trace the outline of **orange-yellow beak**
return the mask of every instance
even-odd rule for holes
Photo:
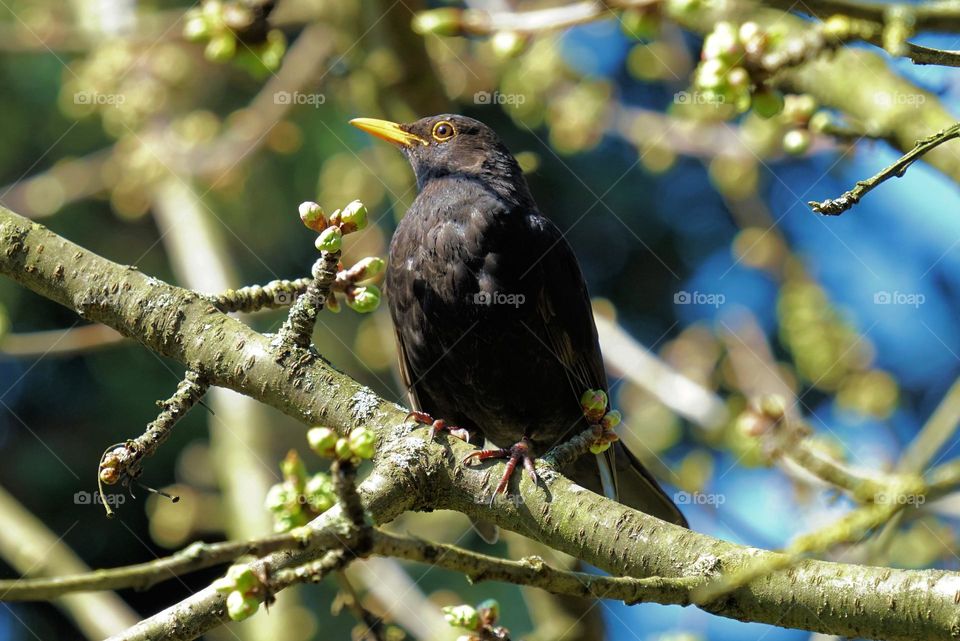
[[[350,120],[350,124],[374,136],[392,143],[406,147],[411,147],[417,144],[427,145],[428,143],[417,135],[410,133],[402,129],[399,124],[390,121],[368,118],[356,118]]]

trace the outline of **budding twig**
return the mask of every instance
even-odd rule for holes
[[[911,150],[889,166],[870,178],[856,183],[855,187],[835,199],[828,199],[821,202],[811,201],[807,203],[815,212],[824,215],[837,216],[856,205],[862,197],[885,181],[895,177],[901,177],[912,164],[922,156],[938,146],[950,140],[960,137],[960,122],[926,138],[919,140]]]
[[[239,312],[248,313],[266,309],[271,309],[291,306],[296,298],[302,295],[315,279],[308,277],[294,280],[275,280],[262,286],[254,285],[224,292],[218,296],[212,297],[211,301],[216,308],[225,313]]]
[[[269,587],[272,593],[295,584],[306,583],[317,583],[330,573],[345,568],[355,557],[342,549],[329,552],[319,559],[293,568],[287,568],[279,570],[270,578]]]
[[[339,251],[321,251],[321,256],[314,264],[312,270],[313,279],[302,295],[298,297],[292,306],[288,317],[278,333],[278,340],[282,343],[292,343],[302,348],[309,347],[318,312],[324,308],[332,286],[337,276],[340,255]]]
[[[372,529],[367,520],[360,496],[356,487],[356,467],[351,459],[339,459],[332,462],[331,469],[334,489],[344,514],[351,523],[352,534],[348,551],[355,556],[364,556],[369,551],[372,544],[371,533]]]
[[[144,458],[152,455],[169,436],[174,426],[204,395],[208,388],[208,384],[202,375],[189,369],[172,397],[158,403],[163,408],[155,420],[148,424],[143,435],[108,449],[101,458],[98,475],[101,498],[103,494],[103,484],[110,485],[120,482],[126,484],[140,476],[142,470],[141,465]],[[102,501],[108,516],[113,517],[113,512],[107,500]]]
[[[551,448],[543,457],[539,460],[558,469],[562,469],[590,450],[591,446],[595,443],[601,431],[597,426],[591,426],[572,438]]]
[[[820,553],[840,544],[859,541],[875,528],[885,524],[909,505],[917,506],[924,503],[931,489],[919,476],[911,474],[890,474],[874,477],[856,472],[811,447],[808,436],[811,430],[805,425],[784,415],[782,399],[772,395],[762,399],[756,411],[754,430],[768,438],[774,456],[789,458],[809,472],[833,486],[848,492],[852,498],[863,504],[827,526],[797,537],[778,555],[772,555],[745,565],[735,572],[718,577],[695,591],[694,602],[702,604],[711,603],[733,591],[773,572],[793,566],[810,554]],[[939,473],[937,490],[941,491],[958,480],[957,472],[947,468]]]

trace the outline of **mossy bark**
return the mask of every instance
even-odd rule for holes
[[[503,464],[472,467],[459,464],[471,447],[453,438],[427,442],[425,431],[405,422],[406,410],[381,398],[338,371],[312,351],[280,344],[218,311],[207,297],[173,286],[93,254],[9,210],[0,208],[0,272],[91,320],[102,322],[161,354],[179,360],[214,384],[242,392],[309,424],[324,424],[345,432],[361,424],[377,431],[379,443],[373,472],[360,487],[364,506],[377,524],[389,521],[408,509],[451,509],[494,522],[620,576],[705,578],[733,572],[760,559],[775,559],[776,553],[736,545],[662,522],[584,490],[543,464],[538,485],[516,474],[508,500],[486,501]],[[933,570],[900,570],[809,560],[770,574],[701,607],[722,616],[851,637],[936,641],[960,638],[960,573]],[[223,597],[208,588],[133,627],[117,639],[190,639],[225,621]],[[257,562],[275,571],[321,557],[325,550],[309,545],[301,550],[274,553]],[[655,602],[689,604],[690,591],[670,588],[643,591],[643,599]],[[336,507],[316,519],[310,527],[335,533],[350,526]]]

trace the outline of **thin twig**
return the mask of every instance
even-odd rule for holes
[[[140,476],[143,459],[152,455],[169,436],[176,423],[197,403],[201,401],[209,386],[204,377],[196,371],[188,370],[176,391],[170,398],[159,403],[162,409],[156,419],[147,425],[145,432],[135,439],[113,446],[106,451],[100,461],[98,477],[101,484],[100,492],[103,496],[102,484],[111,485],[119,482],[128,483]],[[112,516],[113,512],[108,501],[104,499],[103,504],[108,516]]]
[[[335,576],[340,592],[339,599],[341,603],[349,609],[358,622],[366,628],[359,637],[368,641],[385,641],[387,637],[384,624],[382,618],[377,616],[364,607],[356,590],[344,571],[337,571]]]
[[[911,442],[897,464],[897,471],[904,473],[921,473],[934,456],[952,436],[960,425],[960,378],[952,385],[934,411]],[[898,531],[904,515],[902,511],[889,520],[876,536],[864,543],[864,553],[867,561],[873,561],[886,550]],[[956,466],[952,469],[948,464],[933,471],[928,480],[928,498],[932,500],[938,495],[955,488]]]
[[[914,148],[900,158],[895,162],[870,178],[856,183],[855,187],[835,199],[828,199],[821,202],[811,201],[807,203],[816,213],[833,216],[839,215],[857,204],[863,196],[882,183],[891,178],[903,176],[907,169],[922,156],[941,144],[953,139],[960,137],[960,122],[917,142]]]
[[[303,294],[297,298],[290,310],[289,316],[279,331],[277,336],[279,344],[290,343],[302,348],[309,347],[317,315],[323,309],[332,286],[336,280],[340,255],[340,251],[330,252],[324,251],[315,263],[312,269],[313,280],[307,287]]]
[[[337,549],[329,552],[319,559],[293,568],[286,568],[278,571],[270,577],[269,588],[271,592],[278,591],[290,586],[303,583],[318,583],[331,572],[341,570],[356,557],[342,549]]]
[[[296,299],[304,293],[313,281],[309,276],[294,280],[274,280],[262,286],[258,285],[249,286],[234,290],[229,290],[217,296],[212,297],[211,301],[217,309],[226,313],[238,312],[249,313],[267,309],[273,309],[291,306]]]
[[[344,514],[350,522],[354,531],[349,551],[358,556],[365,555],[371,544],[370,537],[371,526],[368,521],[359,493],[357,492],[356,481],[357,472],[356,467],[350,460],[336,460],[331,466],[331,473],[333,484],[333,488]]]
[[[333,532],[301,529],[296,531],[270,536],[255,540],[212,543],[197,542],[170,556],[139,564],[47,578],[0,580],[0,601],[47,600],[69,593],[125,589],[145,590],[158,583],[210,567],[229,563],[243,556],[253,556],[260,557],[279,550],[303,549],[309,542],[325,547],[332,547],[338,544],[339,537]]]

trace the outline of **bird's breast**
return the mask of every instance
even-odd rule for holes
[[[510,294],[516,288],[509,278],[523,272],[509,269],[520,257],[518,250],[523,250],[525,227],[520,215],[505,211],[497,203],[482,199],[477,202],[435,202],[418,200],[398,226],[391,245],[387,288],[414,288],[428,296],[427,303],[455,306],[471,302],[475,294]]]
[[[517,380],[532,390],[528,396],[548,399],[567,384],[566,374],[549,348],[539,308],[544,287],[544,270],[536,266],[551,244],[537,223],[538,213],[512,211],[482,193],[473,198],[433,195],[423,192],[399,225],[392,240],[385,291],[399,340],[405,352],[409,374],[422,399],[429,399],[426,410],[453,420],[466,420],[480,427],[491,441],[503,444],[517,435],[518,425],[553,424],[554,403],[547,407],[518,403]]]

